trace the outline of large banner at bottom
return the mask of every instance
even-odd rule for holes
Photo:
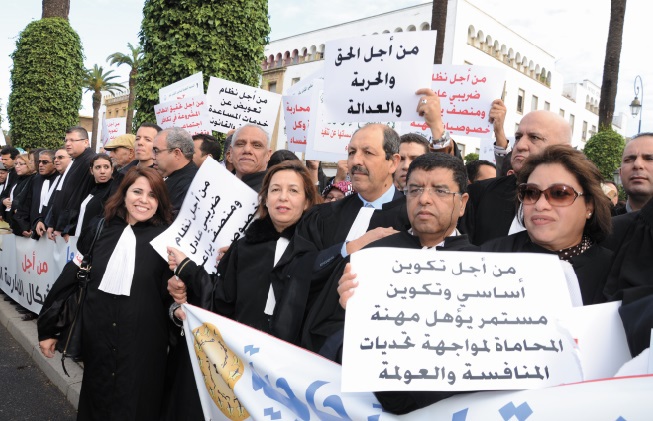
[[[407,415],[397,416],[384,412],[372,393],[344,393],[340,391],[341,366],[254,329],[194,306],[184,305],[187,317],[184,328],[205,418],[209,420],[282,420],[290,419],[311,420],[449,420],[456,421],[477,420],[520,421],[561,419],[570,420],[600,419],[611,420],[648,420],[653,412],[653,401],[649,398],[653,385],[653,375],[613,378],[535,390],[466,393],[455,396]]]
[[[47,295],[66,263],[74,258],[77,252],[76,246],[77,242],[77,237],[70,237],[67,243],[60,238],[55,242],[43,237],[37,241],[32,239],[17,237],[12,234],[1,235],[2,242],[0,254],[0,284],[3,291],[26,309],[38,314]]]

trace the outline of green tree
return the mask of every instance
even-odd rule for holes
[[[479,160],[479,154],[475,153],[468,153],[468,154],[464,156],[464,162],[467,163],[472,161]]]
[[[229,0],[194,2],[174,2],[167,0],[145,0],[140,38],[144,53],[143,63],[137,76],[136,93],[136,125],[146,121],[155,121],[154,107],[158,102],[158,89],[198,72],[203,71],[205,90],[208,84],[209,77],[213,76],[252,86],[258,86],[265,46],[268,40],[269,28],[267,13],[267,0]]]
[[[95,64],[93,69],[88,69],[84,82],[85,92],[92,92],[93,119],[91,145],[92,150],[95,151],[97,146],[97,131],[99,123],[99,111],[102,100],[102,91],[107,92],[115,95],[126,88],[121,84],[112,81],[119,76],[111,74],[114,72],[110,70],[105,73],[102,67]]]
[[[621,158],[625,144],[624,138],[616,132],[610,129],[600,131],[588,140],[583,151],[588,158],[597,166],[605,179],[612,180],[614,170],[620,167],[621,162]]]
[[[22,31],[16,43],[16,49],[11,56],[13,60],[11,72],[11,90],[7,111],[13,145],[27,149],[39,147],[55,148],[60,146],[64,133],[67,128],[78,124],[82,95],[82,84],[84,72],[83,55],[80,39],[64,17],[51,17],[32,22]]]
[[[133,129],[133,116],[135,93],[135,85],[139,67],[143,58],[143,48],[139,45],[135,47],[129,42],[127,45],[130,52],[126,54],[119,52],[114,53],[107,57],[107,61],[112,65],[118,65],[127,64],[131,69],[129,75],[129,94],[126,121],[126,133],[132,133]]]

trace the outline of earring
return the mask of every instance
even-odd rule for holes
[[[588,214],[588,218],[587,216],[588,220],[592,215],[592,212],[589,212]]]

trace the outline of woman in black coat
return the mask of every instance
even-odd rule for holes
[[[34,162],[29,159],[29,154],[23,154],[16,157],[15,164],[17,179],[16,183],[13,187],[9,197],[2,203],[10,209],[7,213],[9,214],[9,223],[12,231],[15,235],[29,238],[32,234],[31,229],[31,222],[29,217],[32,197],[31,195],[33,178],[35,174]],[[20,208],[21,212],[18,212]]]
[[[109,156],[105,154],[97,154],[92,160],[90,166],[90,171],[95,180],[95,184],[85,199],[81,204],[79,212],[78,222],[76,227],[75,236],[79,236],[82,232],[82,230],[90,226],[100,217],[104,214],[104,209],[105,203],[109,197],[113,180],[113,164]]]

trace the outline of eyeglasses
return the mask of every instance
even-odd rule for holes
[[[79,139],[64,139],[64,143],[71,142],[75,142],[80,141],[87,140],[87,138],[83,138]]]
[[[38,163],[41,164],[47,165],[48,164],[52,162],[53,161],[45,160],[39,160]]]
[[[523,183],[518,186],[518,200],[526,205],[531,205],[536,203],[540,198],[543,193],[548,203],[553,206],[560,207],[569,206],[573,204],[578,197],[584,194],[581,192],[577,192],[573,187],[563,184],[555,184],[546,189],[542,190],[532,184]]]
[[[56,156],[55,155],[54,160],[61,160],[66,158],[66,156],[62,155],[58,155],[60,156]]]
[[[178,148],[174,148],[160,149],[154,148],[153,151],[154,156],[156,156],[162,152],[167,151],[175,151],[173,150]]]
[[[407,187],[403,190],[407,197],[411,198],[415,198],[420,197],[426,190],[431,198],[445,198],[452,194],[454,196],[462,193],[456,192],[451,192],[447,190],[438,187],[434,187],[412,186],[412,185]]]

